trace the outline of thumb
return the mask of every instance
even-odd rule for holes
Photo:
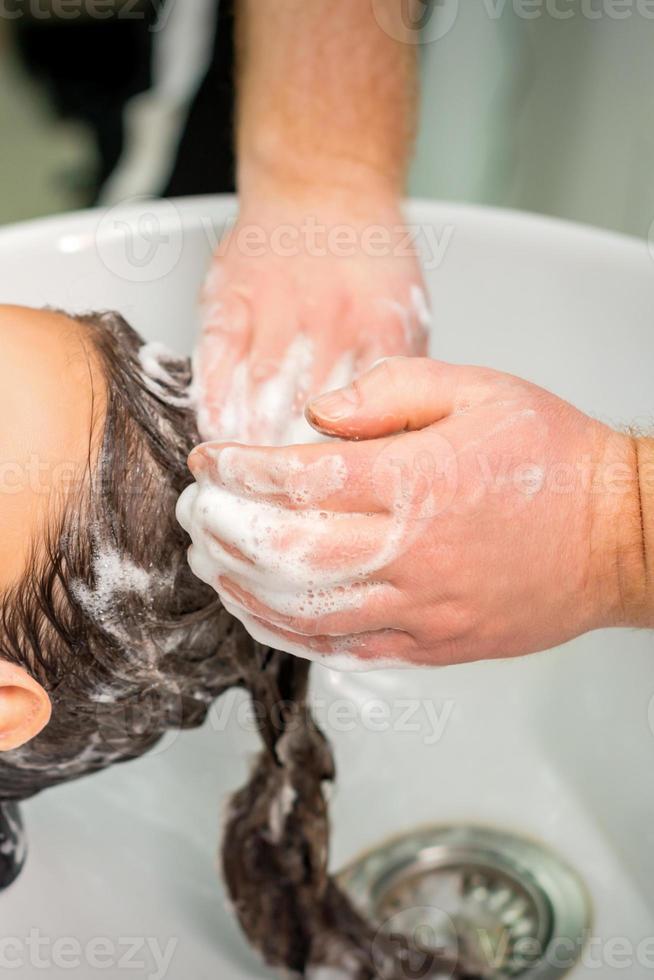
[[[318,431],[343,438],[366,439],[392,435],[403,431],[421,429],[449,415],[453,409],[455,394],[462,381],[462,368],[427,358],[401,357],[385,358],[348,386],[310,400],[306,409],[307,420]]]

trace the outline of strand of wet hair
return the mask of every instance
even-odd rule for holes
[[[222,846],[222,866],[233,909],[244,933],[269,966],[286,970],[304,978],[323,967],[348,980],[403,980],[410,976],[447,976],[481,980],[473,968],[439,950],[418,949],[403,940],[401,944],[364,919],[328,872],[330,821],[323,787],[335,779],[335,765],[328,742],[312,717],[306,701],[310,663],[271,651],[254,644],[246,685],[258,709],[263,705],[261,732],[264,748],[257,759],[247,784],[231,799]]]

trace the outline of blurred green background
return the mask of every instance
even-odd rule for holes
[[[654,2],[643,0],[544,0],[542,4],[477,0],[443,0],[434,16],[450,28],[441,39],[429,40],[429,29],[420,45],[423,80],[421,123],[410,188],[414,195],[485,203],[553,214],[645,237],[654,218]],[[30,74],[16,54],[13,23],[0,17],[0,224],[86,206],[97,162],[94,140],[84,123],[55,115],[47,87]]]

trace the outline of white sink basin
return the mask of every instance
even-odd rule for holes
[[[544,842],[569,861],[587,885],[594,908],[592,940],[573,977],[649,977],[654,965],[654,937],[654,644],[650,633],[618,630],[591,634],[552,652],[520,660],[425,671],[346,675],[315,668],[313,690],[318,718],[335,746],[339,777],[333,800],[333,866],[337,868],[392,834],[428,823],[479,823],[513,831]],[[3,937],[13,937],[9,947],[0,946],[0,966],[22,963],[19,977],[125,977],[130,937],[139,937],[132,975],[174,980],[268,976],[245,945],[225,908],[214,870],[221,800],[242,781],[257,740],[243,723],[243,696],[230,692],[215,708],[203,730],[172,736],[150,757],[45,793],[23,806],[31,853],[21,877],[0,899]],[[651,420],[654,394],[654,263],[645,243],[540,218],[481,209],[415,202],[409,217],[451,237],[442,264],[428,275],[437,326],[432,349],[440,358],[488,365],[528,377],[612,424]],[[144,335],[189,351],[195,330],[194,303],[218,226],[233,212],[233,201],[199,199],[149,207],[158,224],[137,222],[137,211],[74,215],[0,231],[0,302],[56,305],[67,309],[118,308]],[[171,964],[158,970],[152,950],[163,952],[174,939]],[[111,941],[95,959],[83,946],[96,936]],[[73,947],[54,943],[70,936],[82,945],[76,968]],[[132,260],[126,256],[126,237],[131,235]]]

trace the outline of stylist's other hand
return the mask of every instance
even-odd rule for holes
[[[203,437],[269,445],[302,442],[316,437],[304,419],[304,407],[309,396],[346,384],[382,356],[425,354],[428,314],[415,247],[407,239],[406,228],[395,201],[339,200],[338,204],[271,204],[269,197],[245,198],[237,224],[217,249],[203,293],[203,328],[195,359],[200,431]]]
[[[216,588],[228,609],[259,639],[281,649],[347,667],[346,657],[363,659],[369,667],[388,661],[433,665],[521,654],[549,648],[593,628],[622,624],[644,625],[643,566],[634,439],[595,421],[547,391],[518,378],[490,370],[401,357],[382,362],[349,387],[310,402],[306,414],[317,430],[346,441],[281,449],[204,445],[189,458],[199,485],[187,490],[179,512],[194,541],[189,555],[194,571]]]
[[[317,430],[345,441],[278,449],[212,444],[197,447],[189,459],[198,483],[184,492],[178,513],[193,540],[189,558],[194,571],[218,591],[225,605],[260,641],[302,656],[324,658],[336,666],[380,666],[384,662],[439,664],[528,653],[559,644],[585,631],[612,625],[647,625],[635,441],[586,416],[566,402],[526,381],[490,370],[398,357],[382,362],[349,387],[310,402],[306,415]]]

